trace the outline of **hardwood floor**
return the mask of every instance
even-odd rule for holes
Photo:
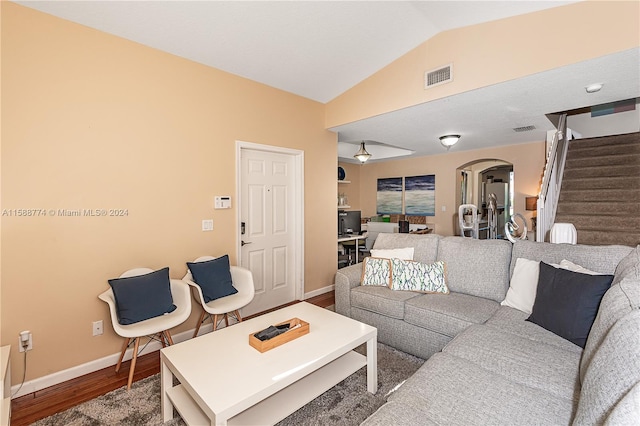
[[[130,360],[123,363],[119,373],[115,373],[115,366],[108,367],[86,375],[41,390],[12,400],[11,426],[24,426],[51,415],[65,410],[121,387],[126,386],[129,372]],[[160,360],[159,351],[138,357],[134,375],[134,382],[160,372]],[[329,292],[306,300],[308,302],[324,308],[334,304],[334,292]],[[250,316],[245,319],[265,313]]]

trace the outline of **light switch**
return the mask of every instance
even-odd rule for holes
[[[213,221],[212,219],[208,219],[206,220],[202,220],[202,231],[212,231],[213,229]]]
[[[441,208],[441,211],[444,212],[446,211],[446,207],[444,204]]]

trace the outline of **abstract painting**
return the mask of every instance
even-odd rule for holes
[[[405,207],[405,215],[431,216],[435,216],[435,175],[424,175],[422,176],[405,177],[404,189]]]
[[[377,180],[377,214],[381,215],[386,214],[402,214],[402,196],[403,192],[402,181],[402,177],[396,178],[382,178]]]

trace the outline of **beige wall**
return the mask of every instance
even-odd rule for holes
[[[335,234],[336,136],[324,127],[324,105],[8,2],[2,2],[2,209],[128,209],[127,217],[2,217],[2,305],[1,310],[2,344],[14,344],[19,331],[29,329],[33,332],[34,348],[30,353],[27,381],[118,352],[122,343],[111,328],[107,306],[96,297],[108,287],[107,280],[132,267],[170,268],[172,277],[181,278],[186,270],[185,262],[204,254],[219,255],[229,252],[235,264],[236,240],[236,210],[213,210],[214,195],[235,195],[235,141],[239,140],[305,150],[305,288],[307,292],[332,284],[337,259],[335,242],[325,236]],[[91,322],[105,320],[105,335],[92,338]],[[201,232],[201,219],[214,218],[214,232]],[[196,311],[175,333],[195,327]],[[22,362],[13,362],[14,383],[22,377]]]
[[[525,212],[525,197],[538,193],[544,164],[545,141],[541,141],[502,147],[467,151],[377,163],[368,163],[361,167],[360,176],[360,204],[363,217],[376,215],[376,187],[378,178],[398,177],[435,174],[436,184],[435,196],[436,206],[435,216],[426,221],[435,224],[436,232],[442,235],[454,235],[454,218],[457,213],[456,196],[456,169],[472,161],[480,159],[499,159],[512,163],[514,168],[514,211],[522,213],[529,220],[532,212]],[[442,211],[443,206],[447,211]]]
[[[430,39],[327,104],[327,128],[355,121],[418,104],[586,60],[640,46],[640,1],[585,1],[533,13],[443,32]],[[453,63],[453,82],[424,90],[424,72],[450,64]]]

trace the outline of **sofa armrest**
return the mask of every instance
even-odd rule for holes
[[[341,269],[336,272],[335,279],[335,302],[336,312],[345,316],[351,317],[351,306],[350,295],[351,289],[360,285],[362,273],[362,264],[356,264]]]

